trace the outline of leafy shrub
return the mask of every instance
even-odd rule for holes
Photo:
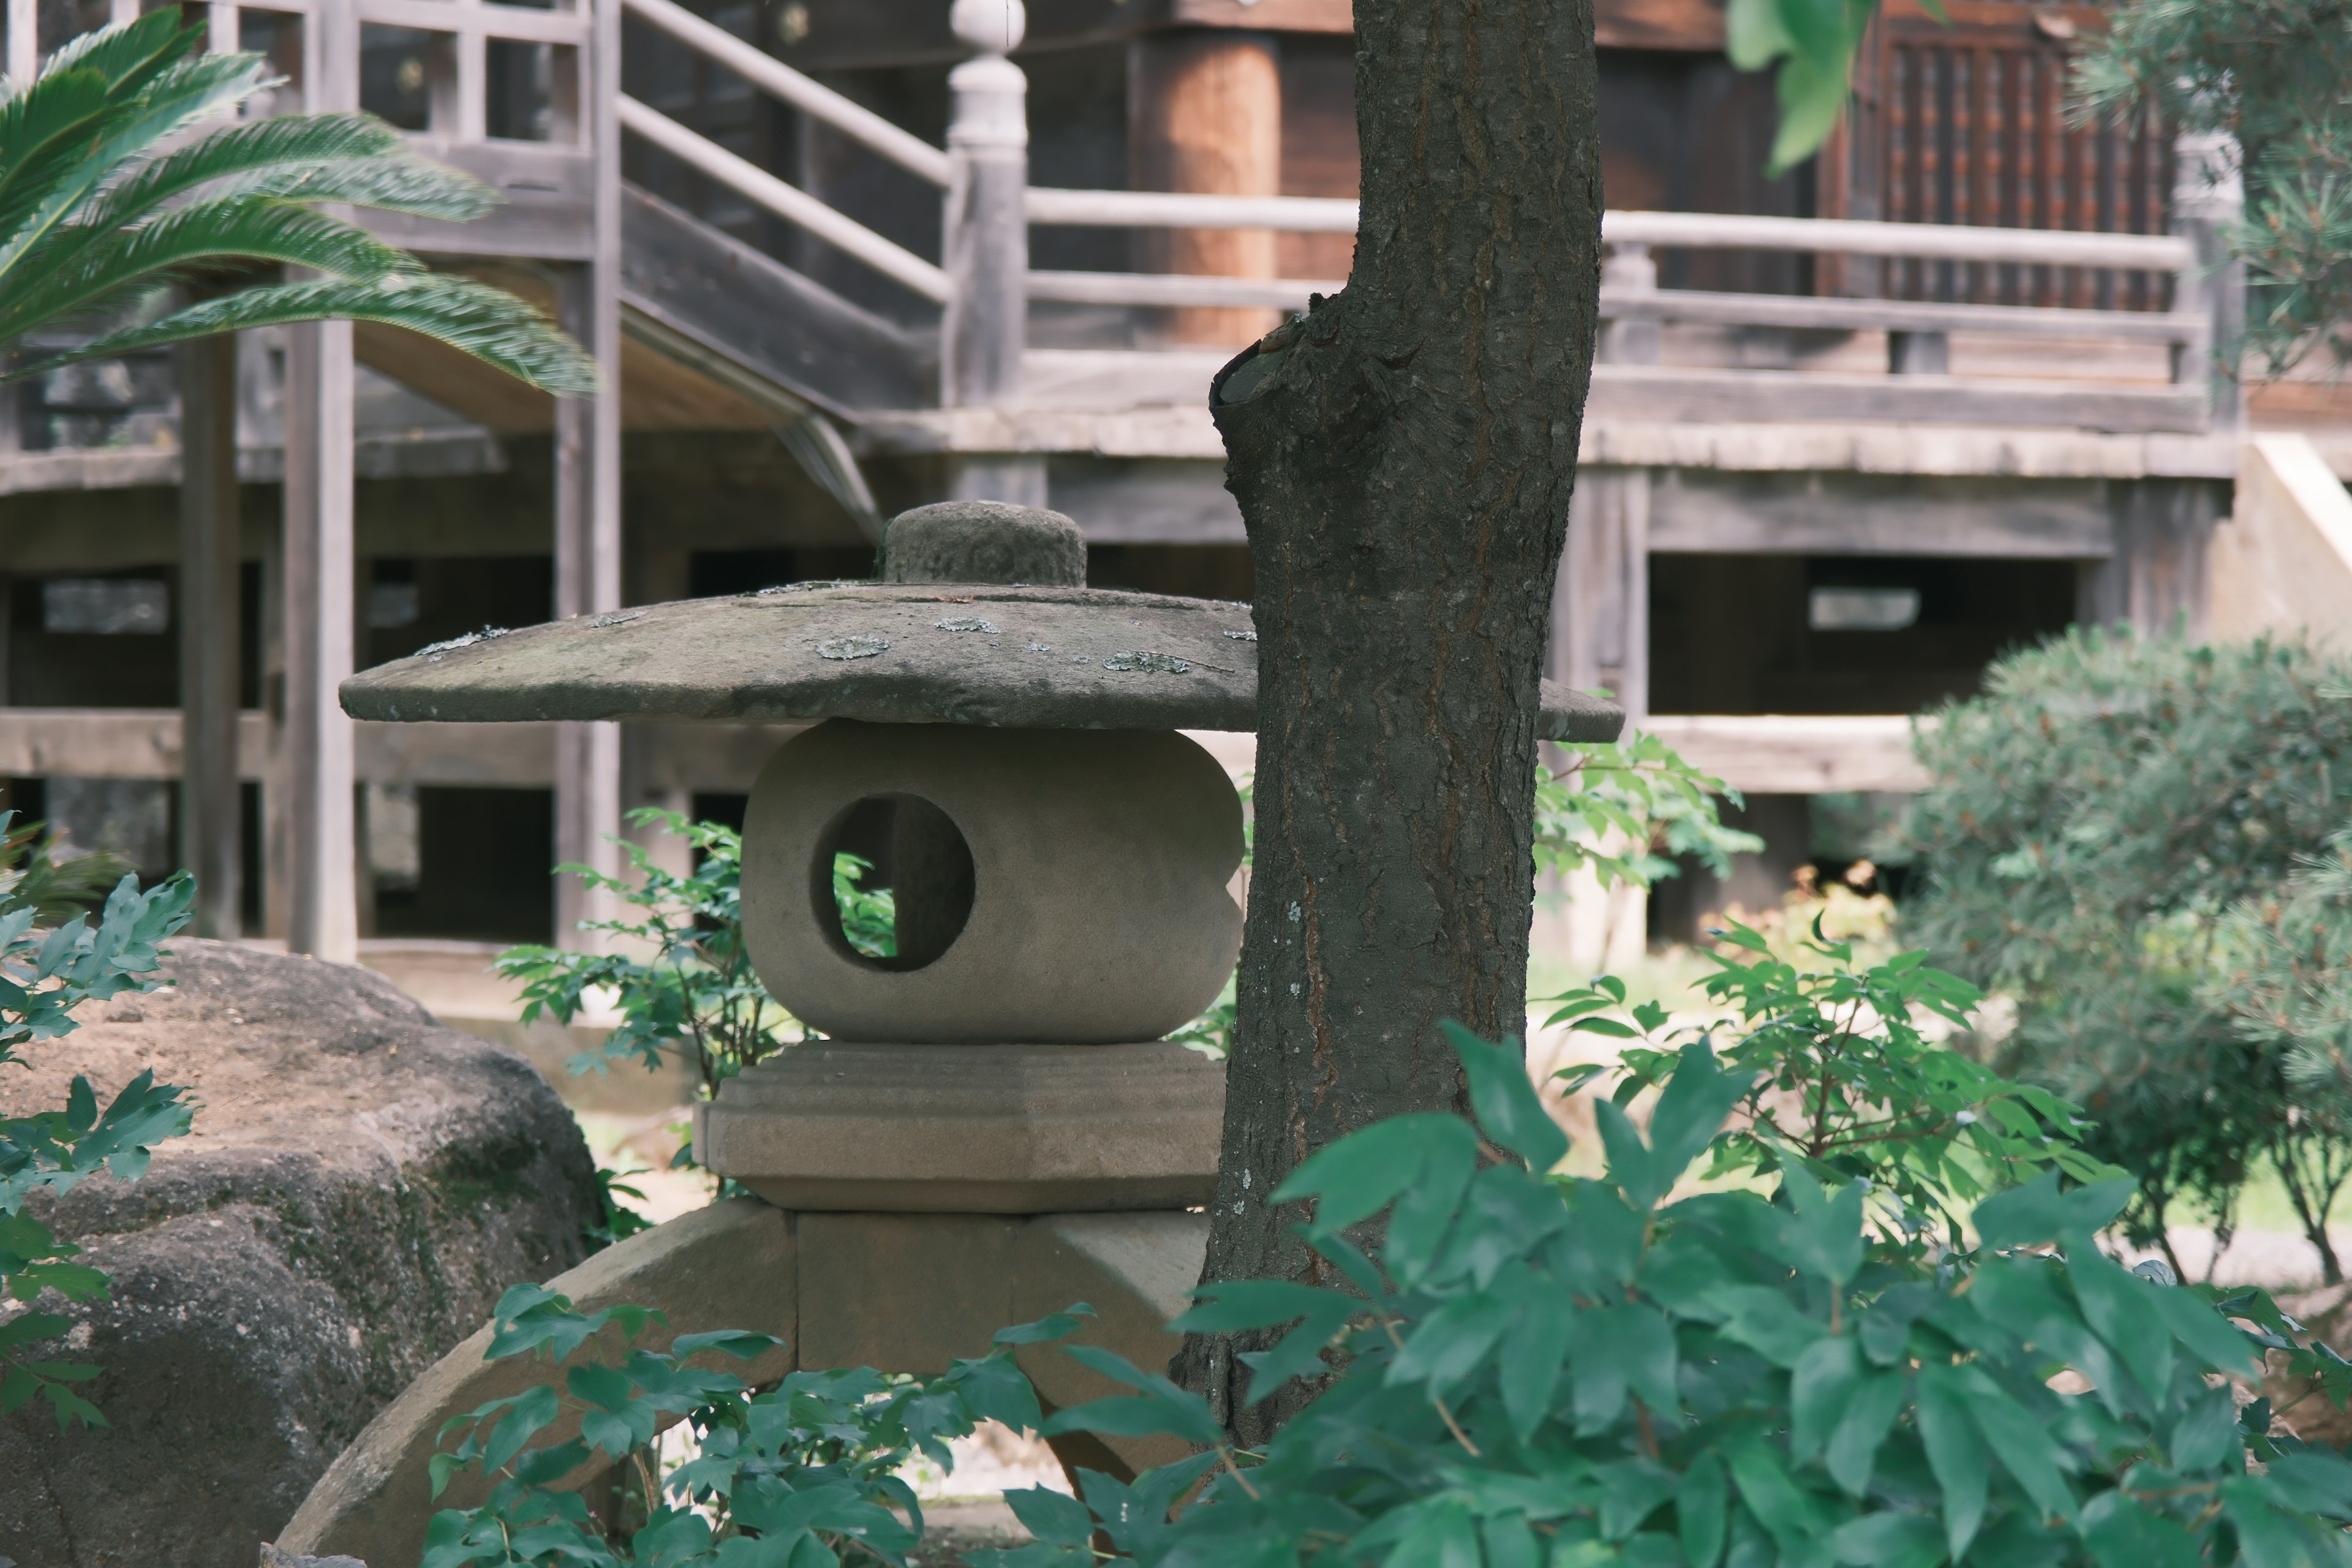
[[[1924,1261],[1872,1236],[1864,1181],[1827,1187],[1789,1160],[1775,1199],[1745,1190],[1671,1195],[1757,1078],[1722,1068],[1704,1041],[1684,1046],[1643,1136],[1613,1103],[1599,1108],[1610,1168],[1599,1181],[1545,1176],[1567,1147],[1510,1051],[1454,1030],[1478,1123],[1440,1114],[1393,1118],[1317,1152],[1274,1195],[1316,1205],[1306,1231],[1325,1280],[1212,1285],[1177,1327],[1214,1332],[1297,1326],[1252,1363],[1255,1397],[1305,1376],[1318,1391],[1258,1455],[1235,1452],[1199,1397],[1130,1366],[1120,1375],[1136,1394],[1056,1414],[1045,1431],[1173,1432],[1210,1448],[1171,1479],[1213,1475],[1203,1494],[1171,1519],[1156,1507],[1171,1478],[1156,1471],[1131,1486],[1082,1473],[1085,1510],[1028,1510],[1038,1543],[986,1559],[997,1568],[1082,1568],[1096,1529],[1142,1564],[1273,1568],[1303,1563],[1764,1568],[1779,1563],[1923,1568],[1962,1557],[2005,1565],[2284,1564],[2345,1561],[2352,1465],[2335,1453],[2264,1436],[2266,1404],[2240,1415],[2222,1373],[2252,1374],[2264,1333],[2235,1327],[2195,1291],[2125,1271],[2094,1240],[2131,1195],[2123,1178],[2063,1191],[2056,1170],[1977,1205],[1978,1250]],[[2084,1373],[2089,1393],[2052,1386],[2063,1366]],[[1350,1238],[1370,1224],[1381,1237],[1370,1252]]]
[[[1539,765],[1535,805],[1535,853],[1538,869],[1569,875],[1588,868],[1604,889],[1621,884],[1641,889],[1679,874],[1676,857],[1695,858],[1718,876],[1729,876],[1731,855],[1762,850],[1760,837],[1722,826],[1716,803],[1721,797],[1741,805],[1739,792],[1694,767],[1655,735],[1635,729],[1620,743],[1584,742],[1558,748],[1566,760],[1558,773]]]
[[[1976,1250],[1931,1258],[1873,1224],[1869,1182],[1818,1183],[1808,1161],[1784,1160],[1775,1197],[1747,1189],[1675,1195],[1707,1152],[1763,1135],[1751,1124],[1717,1131],[1759,1088],[1753,1071],[1724,1068],[1704,1040],[1681,1047],[1643,1135],[1613,1102],[1598,1112],[1609,1168],[1598,1181],[1548,1175],[1567,1149],[1515,1052],[1454,1030],[1477,1121],[1440,1114],[1392,1118],[1317,1152],[1275,1195],[1311,1204],[1317,1279],[1214,1284],[1175,1326],[1194,1331],[1289,1330],[1250,1362],[1257,1398],[1304,1377],[1314,1395],[1260,1453],[1236,1450],[1201,1397],[1098,1348],[1069,1351],[1134,1392],[1057,1413],[1040,1430],[1182,1436],[1202,1451],[1129,1482],[1081,1470],[1081,1500],[1042,1489],[1007,1494],[1036,1542],[970,1558],[980,1568],[1090,1568],[1103,1554],[1163,1568],[1289,1568],[1300,1563],[1763,1568],[1778,1563],[1931,1568],[1948,1559],[2032,1567],[2340,1563],[2352,1514],[2352,1462],[2268,1432],[2267,1401],[2238,1411],[2224,1374],[2254,1374],[2266,1347],[2282,1347],[2340,1405],[2352,1366],[2283,1337],[2293,1327],[2256,1291],[2222,1300],[2120,1268],[2095,1242],[2131,1194],[2127,1178],[2064,1189],[2055,1168],[1975,1206]],[[903,1563],[921,1519],[885,1470],[929,1436],[945,1436],[978,1415],[1035,1425],[1003,1345],[1067,1332],[1067,1319],[1000,1334],[998,1352],[930,1382],[801,1373],[768,1395],[647,1354],[489,1405],[451,1426],[469,1435],[438,1470],[479,1463],[504,1478],[485,1508],[438,1516],[426,1563]],[[690,1410],[705,1455],[645,1491],[667,1498],[625,1548],[605,1543],[583,1503],[547,1488],[598,1448],[615,1458],[641,1448],[656,1410]],[[496,1354],[570,1351],[604,1325],[529,1289],[502,1303]],[[567,1405],[587,1422],[577,1440],[530,1449]],[[753,1352],[772,1342],[702,1335],[677,1346]],[[2087,1393],[2053,1386],[2063,1368],[2082,1373]]]
[[[1915,953],[1864,966],[1818,939],[1805,970],[1767,954],[1723,957],[1708,990],[1727,1014],[1726,1055],[1643,1005],[1626,1026],[1613,980],[1570,996],[1561,1014],[1598,1034],[1648,1037],[1626,1053],[1634,1089],[1655,1089],[1646,1134],[1615,1100],[1595,1108],[1606,1172],[1596,1180],[1553,1173],[1569,1149],[1510,1044],[1490,1045],[1449,1026],[1476,1117],[1399,1116],[1317,1152],[1273,1195],[1301,1209],[1318,1267],[1308,1278],[1205,1285],[1179,1330],[1265,1336],[1244,1358],[1256,1401],[1290,1387],[1301,1406],[1260,1452],[1239,1449],[1200,1396],[1097,1347],[1068,1351],[1132,1392],[1055,1414],[1042,1432],[1178,1436],[1201,1452],[1129,1482],[1081,1470],[1078,1500],[1044,1489],[1007,1494],[1035,1542],[970,1559],[980,1568],[1085,1568],[1108,1555],[1161,1568],[1293,1568],[1297,1563],[1678,1568],[1928,1568],[1962,1558],[2008,1568],[2296,1566],[2351,1558],[2352,1462],[2272,1432],[2266,1399],[2238,1411],[2229,1379],[2262,1373],[2345,1407],[2352,1363],[2314,1344],[2262,1294],[2182,1288],[2159,1263],[2126,1272],[2095,1241],[2132,1197],[2132,1183],[2083,1155],[2075,1109],[1928,1043],[1913,1016],[1963,1017],[1978,994]],[[586,1450],[534,1458],[525,1446],[559,1411],[551,1390],[477,1411],[467,1450],[511,1480],[485,1510],[444,1516],[435,1539],[492,1553],[428,1563],[902,1562],[908,1534],[825,1532],[811,1521],[858,1491],[840,1448],[762,1447],[758,1476],[797,1502],[772,1530],[688,1466],[668,1479],[666,1505],[719,1521],[707,1557],[581,1544],[593,1530],[582,1504],[539,1493]],[[774,1396],[681,1384],[723,1462],[741,1450],[732,1415]],[[801,1374],[859,1390],[886,1424],[937,1390],[864,1373]],[[792,1407],[887,1458],[910,1446],[820,1403]],[[610,1373],[572,1373],[573,1405],[623,1407]],[[628,1401],[661,1398],[673,1364],[631,1359]],[[1030,1424],[964,1393],[961,1412]],[[608,1424],[614,1455],[650,1428]],[[1058,1337],[1067,1320],[1013,1331],[1031,1341]]]
[[[151,989],[161,942],[186,922],[194,884],[183,874],[142,894],[134,875],[124,875],[108,896],[96,928],[81,914],[42,928],[83,896],[89,868],[53,864],[37,830],[11,828],[14,813],[0,813],[0,1068],[21,1061],[25,1047],[62,1037],[79,1026],[72,1015],[84,1003]],[[110,1283],[104,1272],[71,1260],[81,1249],[59,1239],[25,1206],[37,1191],[63,1192],[102,1169],[125,1182],[145,1173],[152,1145],[188,1131],[193,1110],[179,1087],[157,1084],[142,1071],[101,1110],[88,1078],[75,1076],[64,1109],[0,1120],[0,1290],[17,1302],[33,1302],[47,1289],[77,1301],[104,1296]],[[99,1411],[69,1386],[96,1377],[95,1365],[32,1356],[33,1349],[68,1331],[70,1321],[58,1314],[26,1310],[0,1321],[0,1414],[17,1410],[37,1395],[47,1402],[59,1423],[105,1424]]]
[[[496,1480],[487,1502],[474,1510],[443,1510],[430,1523],[423,1568],[561,1563],[603,1568],[638,1563],[670,1568],[812,1568],[849,1559],[902,1563],[924,1529],[919,1500],[898,1473],[918,1453],[947,1467],[949,1439],[968,1436],[983,1418],[1034,1430],[1043,1420],[1034,1389],[1011,1359],[1014,1345],[1063,1337],[1078,1325],[1068,1314],[999,1331],[989,1356],[956,1361],[943,1375],[920,1379],[858,1371],[794,1372],[761,1393],[732,1375],[689,1365],[698,1352],[751,1359],[781,1343],[766,1334],[730,1331],[678,1336],[665,1353],[626,1347],[660,1313],[628,1305],[582,1315],[561,1295],[530,1284],[509,1289],[497,1306],[488,1361],[534,1355],[559,1362],[600,1336],[625,1352],[616,1363],[573,1364],[562,1379],[484,1405],[444,1426],[443,1439],[463,1432],[460,1443],[431,1462],[436,1499],[453,1474],[475,1468]],[[618,1510],[599,1520],[579,1495],[551,1484],[598,1457],[622,1467]],[[699,1450],[692,1459],[663,1476],[653,1441],[664,1417],[686,1419]],[[534,1445],[568,1416],[577,1435]]]
[[[1882,1235],[1922,1257],[1965,1247],[1958,1210],[2051,1167],[2082,1182],[2123,1175],[2078,1147],[2090,1127],[2074,1106],[2034,1086],[2014,1083],[1952,1050],[1931,1044],[1921,1029],[1920,1015],[1964,1027],[1985,997],[1969,983],[1927,964],[1924,951],[1860,965],[1853,942],[1827,941],[1817,918],[1814,938],[1798,944],[1806,967],[1780,957],[1759,933],[1735,921],[1703,955],[1717,967],[1698,985],[1716,1016],[1668,1028],[1672,1016],[1657,1002],[1639,1004],[1623,1022],[1624,985],[1612,976],[1553,999],[1563,1004],[1547,1022],[1640,1044],[1622,1048],[1614,1105],[1624,1109],[1645,1090],[1664,1089],[1691,1043],[1709,1040],[1728,1023],[1738,1036],[1723,1058],[1749,1079],[1731,1126],[1717,1138],[1703,1179],[1763,1182],[1795,1165],[1825,1187],[1862,1182]],[[1579,1089],[1607,1069],[1588,1064],[1560,1075]]]
[[[2140,1189],[2128,1223],[2135,1242],[2164,1244],[2168,1217],[2184,1196],[2210,1205],[2225,1234],[2248,1174],[2266,1163],[2304,1196],[2312,1239],[2335,1270],[2322,1219],[2343,1177],[2341,1097],[2289,1088],[2287,1035],[2240,1026],[2243,1002],[2228,994],[2224,924],[2233,908],[2275,900],[2293,872],[2352,816],[2352,704],[2343,694],[2352,669],[2294,642],[2210,647],[2081,628],[1990,668],[1981,698],[1948,706],[1917,742],[1936,784],[1918,797],[1900,835],[1918,873],[1906,929],[1972,981],[2017,998],[2017,1023],[1993,1064],[2084,1106],[2097,1123],[2086,1147],[2135,1173]]]

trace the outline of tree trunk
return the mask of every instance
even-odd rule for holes
[[[1221,1164],[1204,1279],[1303,1277],[1313,1262],[1266,1196],[1309,1152],[1378,1119],[1464,1105],[1456,1061],[1435,1027],[1451,1016],[1492,1037],[1522,1031],[1532,895],[1531,819],[1540,670],[1595,337],[1601,202],[1591,0],[1401,1],[1358,7],[1358,99],[1363,209],[1349,286],[1228,364],[1210,394],[1255,558],[1259,687],[1255,847]],[[1232,1341],[1188,1342],[1177,1370],[1246,1441],[1256,1441],[1285,1411],[1243,1411]]]

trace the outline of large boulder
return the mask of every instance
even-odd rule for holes
[[[63,1106],[73,1073],[88,1073],[103,1100],[142,1068],[194,1089],[194,1134],[164,1144],[139,1183],[95,1179],[43,1205],[50,1225],[114,1278],[111,1299],[78,1307],[47,1296],[39,1305],[77,1320],[58,1353],[104,1368],[88,1391],[112,1426],[60,1431],[38,1404],[0,1420],[0,1555],[47,1568],[125,1564],[248,1568],[335,1456],[408,1383],[482,1323],[505,1287],[561,1274],[586,1257],[583,1228],[598,1213],[593,1162],[572,1121],[547,1082],[513,1051],[446,1028],[381,977],[359,969],[184,938],[165,963],[172,989],[89,1005],[78,1033],[28,1051],[32,1070],[0,1074],[0,1114]]]

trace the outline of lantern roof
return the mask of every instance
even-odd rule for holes
[[[1053,539],[1068,520],[1030,509],[956,503],[901,515],[890,527],[884,581],[794,584],[740,595],[643,605],[507,631],[485,629],[355,675],[341,687],[343,708],[357,719],[400,721],[675,721],[940,722],[1019,728],[1255,730],[1256,633],[1246,604],[1083,587],[1069,580],[1083,570],[1083,546]],[[1545,681],[1539,734],[1549,741],[1613,740],[1623,723],[1621,709]],[[1064,578],[1060,583],[972,581],[1013,571]],[[890,560],[929,581],[888,581]],[[1034,548],[1005,548],[1012,531],[1025,531]],[[941,542],[972,541],[962,557]]]

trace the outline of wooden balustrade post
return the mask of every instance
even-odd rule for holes
[[[2181,135],[2175,142],[2175,182],[2170,202],[2169,232],[2189,241],[2197,252],[2197,265],[2179,275],[2176,309],[2201,313],[2211,325],[2207,344],[2175,348],[2172,377],[2176,384],[2209,384],[2210,421],[2216,428],[2234,427],[2243,421],[2243,402],[2236,357],[2246,319],[2245,264],[2231,256],[2225,235],[2242,213],[2243,193],[2238,147],[2225,132]]]
[[[950,19],[958,38],[978,53],[950,72],[950,114],[947,136],[950,167],[943,237],[943,258],[950,284],[942,329],[940,403],[948,406],[1009,403],[1019,396],[1026,342],[1028,247],[1025,204],[1027,175],[1026,75],[1005,57],[1025,35],[1023,0],[956,0]],[[1026,454],[961,454],[951,464],[948,489],[954,499],[991,499],[1042,506],[1046,502],[1044,459]]]
[[[1662,342],[1662,325],[1655,318],[1638,316],[1606,320],[1596,350],[1596,358],[1603,363],[1658,363]],[[1643,296],[1657,293],[1657,266],[1649,244],[1627,242],[1612,245],[1601,268],[1601,288],[1609,293],[1621,296]]]
[[[1888,370],[1893,374],[1948,374],[1950,360],[1949,333],[1942,331],[1892,331],[1887,333]]]

